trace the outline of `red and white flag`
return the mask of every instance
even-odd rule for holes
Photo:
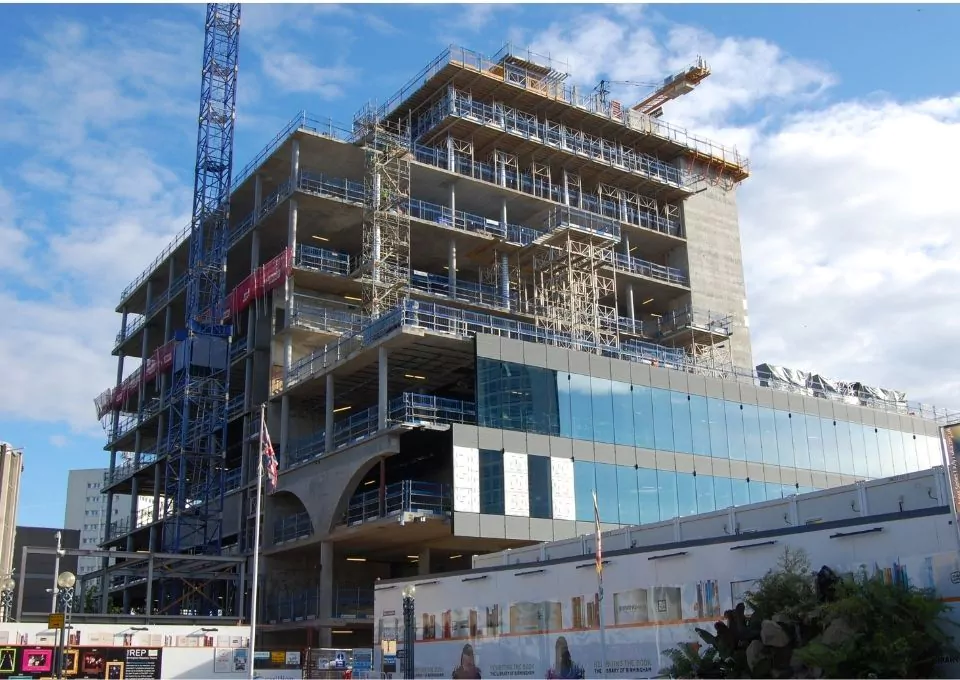
[[[265,416],[261,422],[261,434],[260,441],[261,455],[265,463],[265,468],[267,480],[267,491],[270,495],[276,491],[278,483],[278,461],[272,445],[266,423]]]

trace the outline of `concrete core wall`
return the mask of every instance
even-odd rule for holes
[[[735,366],[750,370],[754,367],[749,329],[740,235],[735,190],[710,181],[706,189],[683,202],[683,218],[687,239],[689,270],[692,291],[691,300],[694,308],[732,316],[732,357]],[[703,172],[701,168],[691,168],[696,172]]]

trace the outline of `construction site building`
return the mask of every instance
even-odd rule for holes
[[[382,106],[366,106],[349,126],[299,114],[233,179],[225,311],[232,328],[228,356],[209,359],[229,366],[229,394],[208,427],[226,435],[226,454],[199,480],[170,474],[169,391],[184,311],[190,228],[186,228],[120,296],[117,384],[97,399],[111,458],[103,493],[154,499],[108,526],[103,547],[130,553],[165,550],[173,497],[219,524],[218,542],[180,546],[182,552],[250,556],[257,520],[262,522],[263,561],[260,612],[264,640],[311,646],[371,646],[374,580],[466,568],[472,555],[592,532],[594,488],[604,529],[658,521],[931,467],[942,460],[936,411],[907,403],[901,394],[768,366],[756,372],[751,351],[735,189],[748,175],[748,162],[735,151],[670,125],[652,111],[578,92],[550,59],[507,48],[489,58],[459,47],[446,50]],[[123,558],[110,567],[109,598],[126,609],[229,611],[250,601],[200,569],[188,587],[165,588],[163,572]],[[258,437],[264,402],[267,426],[279,459],[279,487],[255,513]],[[211,513],[193,487],[221,490],[222,513]]]

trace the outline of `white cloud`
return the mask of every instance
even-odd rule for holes
[[[290,93],[307,93],[325,99],[330,99],[342,96],[344,92],[343,88],[355,75],[355,70],[345,66],[319,67],[298,53],[273,50],[267,50],[262,54],[261,67],[265,75],[284,91]]]
[[[751,155],[753,176],[740,189],[741,224],[755,359],[816,371],[830,376],[907,391],[910,399],[957,406],[960,377],[946,362],[960,332],[960,322],[950,313],[960,281],[960,261],[952,255],[960,209],[955,201],[937,199],[937,193],[955,172],[945,149],[960,148],[960,96],[905,103],[885,100],[831,103],[823,99],[837,79],[826,67],[793,58],[776,45],[758,38],[718,37],[695,27],[670,25],[655,33],[643,11],[589,10],[549,27],[531,40],[533,50],[569,61],[570,73],[587,90],[601,78],[638,82],[655,81],[688,65],[699,53],[711,65],[712,75],[691,94],[665,106],[664,119]],[[614,86],[613,95],[627,102],[642,88]]]
[[[960,261],[954,255],[960,208],[956,202],[938,199],[934,191],[954,171],[941,150],[960,147],[960,96],[915,102],[848,102],[796,115],[761,141],[754,153],[754,175],[741,190],[743,242],[756,357],[838,377],[908,391],[908,396],[942,405],[956,405],[960,378],[947,360],[960,332],[960,323],[951,313],[960,283]]]

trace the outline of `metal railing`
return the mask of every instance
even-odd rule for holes
[[[115,467],[112,472],[109,469],[104,472],[103,485],[104,488],[111,486],[132,476],[137,472],[154,463],[158,458],[157,454],[153,451],[139,453],[139,464],[135,458]]]
[[[370,588],[336,586],[332,595],[333,612],[322,612],[320,586],[315,586],[292,592],[285,592],[281,594],[274,594],[266,598],[261,623],[278,623],[318,619],[325,619],[329,617],[344,619],[372,619],[374,615],[374,591]]]
[[[169,288],[152,299],[146,309],[144,314],[137,316],[132,323],[128,322],[127,326],[119,331],[115,339],[115,349],[135,334],[155,315],[173,299],[186,289],[189,277],[184,273],[177,277]]]
[[[431,115],[430,110],[423,115],[430,122],[414,130],[414,138],[418,138],[442,126],[444,117],[457,117],[499,130],[524,139],[535,141],[545,146],[589,159],[598,163],[647,178],[672,187],[685,188],[692,184],[696,178],[674,166],[649,155],[562,124],[538,119],[535,114],[523,112],[504,106],[474,100],[471,95],[455,90],[453,94],[445,93],[435,105],[440,108],[440,115]]]
[[[304,244],[297,244],[294,262],[294,266],[303,269],[333,274],[340,276],[349,276],[353,268],[351,257],[348,253],[330,250]]]
[[[657,264],[618,252],[610,251],[607,261],[618,271],[640,275],[684,286],[689,286],[689,277],[680,269]]]
[[[476,423],[476,408],[475,403],[413,393],[405,393],[389,401],[388,408],[387,427],[404,426],[412,427],[431,424]],[[355,443],[379,432],[379,406],[373,406],[333,422],[333,450]],[[321,430],[316,433],[291,443],[285,460],[281,462],[284,469],[314,460],[326,453],[326,430]]]
[[[492,58],[459,46],[451,45],[402,87],[378,109],[378,117],[387,117],[405,102],[418,89],[449,64],[490,75],[514,86],[536,92],[548,98],[564,102],[595,115],[618,123],[642,133],[669,141],[699,154],[718,160],[731,167],[740,168],[745,172],[749,170],[749,161],[733,147],[728,147],[691,133],[687,130],[621,105],[615,108],[612,102],[602,100],[592,93],[580,94],[574,88],[566,87],[559,78],[544,78],[541,72],[532,73],[515,64],[502,65],[502,58],[514,53],[509,46]],[[548,58],[536,55],[533,61],[551,63]]]
[[[274,523],[273,544],[276,545],[290,541],[298,540],[312,535],[313,531],[312,525],[309,516],[308,512],[301,512],[276,519]]]
[[[227,471],[224,475],[224,493],[229,493],[239,489],[242,485],[242,475],[241,477],[242,470],[239,468]]]
[[[405,480],[385,486],[382,504],[380,497],[380,489],[375,489],[355,494],[350,500],[342,518],[342,523],[348,526],[352,526],[409,512],[426,515],[447,516],[452,509],[452,498],[450,489],[447,485],[431,482]]]

